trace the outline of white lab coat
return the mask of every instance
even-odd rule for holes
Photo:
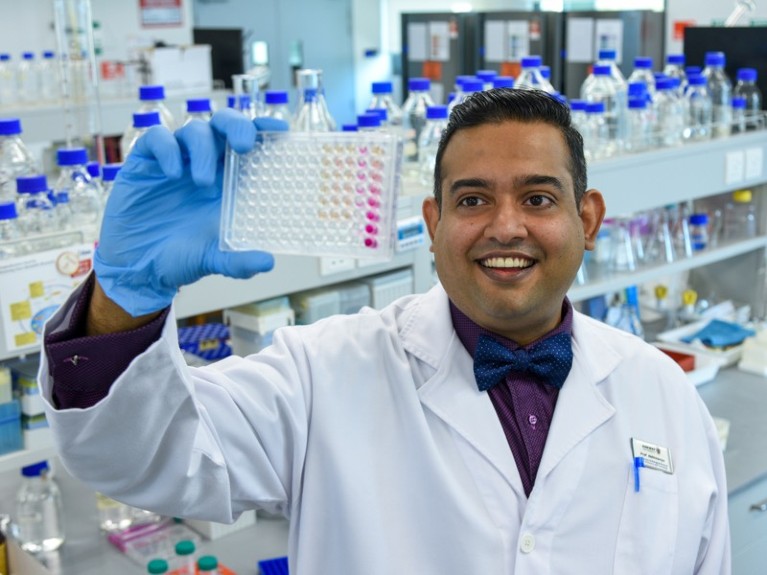
[[[136,359],[114,384],[108,397],[90,409],[47,410],[64,466],[93,487],[135,505],[174,515],[188,515],[226,522],[253,506],[282,511],[290,518],[289,552],[292,575],[423,575],[653,575],[726,574],[730,572],[725,474],[715,428],[697,392],[671,360],[640,340],[576,313],[573,326],[574,365],[561,391],[532,495],[525,497],[515,462],[488,394],[477,391],[470,357],[453,331],[446,293],[438,286],[426,294],[406,297],[382,311],[337,317],[309,326],[279,330],[270,349],[245,359],[232,357],[204,369],[187,368],[178,350],[174,317],[170,315],[161,339]],[[670,448],[675,474],[642,468],[640,493],[633,492],[631,437]],[[40,370],[43,395],[50,401],[51,385],[45,363]],[[56,329],[70,309],[66,305],[47,326]]]

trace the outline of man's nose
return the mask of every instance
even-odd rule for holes
[[[524,238],[528,234],[525,215],[522,209],[511,202],[501,202],[495,206],[492,215],[485,228],[484,236],[488,239],[491,239],[503,244],[507,244],[517,239]]]

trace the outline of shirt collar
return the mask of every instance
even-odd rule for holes
[[[458,337],[468,352],[473,357],[480,335],[484,334],[494,338],[511,350],[515,350],[521,347],[528,348],[544,338],[561,333],[567,333],[572,337],[573,307],[566,296],[562,304],[562,319],[558,326],[533,342],[525,346],[520,346],[514,341],[483,328],[477,324],[456,307],[450,299],[450,311],[453,325]]]

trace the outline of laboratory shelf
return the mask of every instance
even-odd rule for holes
[[[605,198],[608,217],[623,215],[723,193],[749,186],[754,186],[765,182],[767,155],[767,130],[754,132],[671,148],[665,148],[638,154],[621,156],[596,162],[588,166],[589,188],[595,188],[602,192]]]
[[[55,456],[54,446],[50,445],[51,446],[32,449],[24,449],[17,451],[8,453],[0,456],[0,474],[11,471],[18,472],[21,468]]]
[[[631,285],[637,285],[654,279],[697,268],[767,247],[767,235],[754,238],[706,250],[689,257],[680,259],[672,263],[645,267],[641,267],[636,270],[628,272],[614,272],[604,276],[591,279],[582,285],[574,286],[568,291],[568,296],[572,302],[581,301],[607,293],[615,292]]]

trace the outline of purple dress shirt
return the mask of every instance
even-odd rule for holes
[[[492,387],[488,392],[515,460],[526,495],[531,493],[539,467],[558,396],[558,389],[545,383],[532,374],[519,374],[511,372],[504,382]],[[483,329],[464,314],[451,302],[450,307],[453,324],[459,339],[473,358],[480,335],[484,334],[492,337],[512,351],[521,348],[515,342]],[[562,321],[555,329],[525,347],[527,349],[541,339],[560,333],[572,334],[573,305],[565,298],[562,308]]]

